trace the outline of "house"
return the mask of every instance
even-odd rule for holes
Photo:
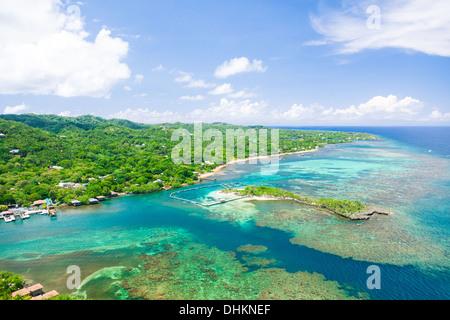
[[[32,297],[30,300],[38,300],[49,299],[57,296],[60,294],[57,291],[53,290],[53,291],[46,293],[45,294]]]
[[[89,202],[91,205],[94,204],[98,204],[99,202],[99,200],[95,198],[91,198],[90,197]]]
[[[59,293],[58,292],[54,290],[50,292],[46,293],[43,292],[43,287],[41,284],[37,284],[32,286],[18,290],[12,293],[11,296],[14,297],[18,295],[22,296],[22,297],[26,296],[30,296],[33,297],[29,300],[39,300],[48,299],[59,295]]]
[[[54,166],[48,169],[53,170],[57,170],[59,171],[65,168],[58,166]]]
[[[113,197],[117,197],[119,194],[116,192],[112,192],[109,194]]]
[[[20,154],[20,150],[18,149],[14,149],[9,152],[11,155],[19,155]]]
[[[100,201],[105,201],[106,199],[106,197],[104,196],[97,196],[99,197],[95,197]]]
[[[12,293],[12,297],[19,295],[23,297],[29,295],[33,297],[44,294],[43,293],[43,287],[41,284],[37,284],[30,287],[24,288],[20,290],[16,291]]]
[[[36,200],[38,201],[34,201],[32,205],[32,207],[38,207],[43,205],[47,203],[46,202],[45,200]]]
[[[1,212],[0,215],[0,219],[4,218],[4,216],[8,216],[9,215],[14,214],[13,211],[9,210],[7,211]]]
[[[74,206],[77,207],[78,206],[82,206],[82,202],[77,200],[74,200],[70,203]]]
[[[0,133],[0,139],[6,138],[6,135],[2,133]]]
[[[158,180],[153,181],[153,183],[162,183],[164,182],[160,179],[156,179]]]

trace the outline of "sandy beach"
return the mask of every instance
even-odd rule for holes
[[[255,160],[267,159],[273,157],[279,157],[298,154],[301,154],[315,152],[320,149],[319,148],[315,148],[317,149],[302,151],[294,152],[277,154],[275,155],[262,156],[252,157],[244,159],[238,159],[231,161],[216,168],[211,172],[206,173],[202,174],[199,175],[199,179],[204,179],[209,178],[220,172],[224,169],[230,165],[240,163],[244,163],[249,162]]]

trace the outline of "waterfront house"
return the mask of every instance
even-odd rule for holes
[[[57,296],[60,294],[58,292],[54,290],[50,292],[46,293],[43,292],[43,286],[40,284],[35,284],[35,285],[18,290],[12,293],[11,296],[14,297],[18,295],[23,297],[26,296],[31,296],[31,300],[38,300],[49,299],[53,297]]]
[[[34,201],[32,205],[32,207],[39,207],[47,203],[46,202],[45,200],[36,200],[38,201]]]
[[[78,206],[82,206],[82,202],[77,200],[74,200],[70,203],[74,206],[77,207]]]
[[[14,214],[13,211],[9,210],[7,211],[1,212],[0,215],[0,219],[4,218],[6,216]]]
[[[53,290],[53,291],[46,293],[42,295],[38,295],[31,298],[30,300],[43,300],[52,298],[57,296],[60,294],[57,291]]]
[[[95,197],[100,201],[105,201],[106,199],[106,197],[104,196],[97,196],[99,197]]]
[[[100,203],[99,202],[99,200],[95,198],[91,198],[90,197],[89,202],[91,205],[96,204]]]
[[[109,194],[113,197],[117,197],[119,194],[116,192],[112,192]]]
[[[23,297],[28,295],[33,297],[44,294],[43,293],[43,287],[41,284],[37,284],[26,288],[21,289],[12,293],[12,297],[19,295]]]

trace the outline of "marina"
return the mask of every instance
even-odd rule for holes
[[[0,220],[3,219],[5,223],[8,223],[16,221],[19,219],[24,220],[30,219],[31,215],[38,215],[54,217],[57,216],[57,211],[55,206],[50,199],[46,199],[39,202],[40,206],[36,208],[37,207],[20,207],[12,208],[6,211],[0,213]]]

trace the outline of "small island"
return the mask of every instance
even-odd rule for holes
[[[383,215],[390,215],[394,213],[378,208],[377,208],[356,200],[346,200],[325,198],[317,199],[312,199],[298,195],[282,189],[264,186],[248,186],[244,189],[227,189],[223,192],[229,193],[233,193],[237,195],[244,196],[255,199],[266,200],[270,199],[292,201],[305,205],[312,206],[325,210],[331,213],[352,221],[368,220],[376,214]]]

